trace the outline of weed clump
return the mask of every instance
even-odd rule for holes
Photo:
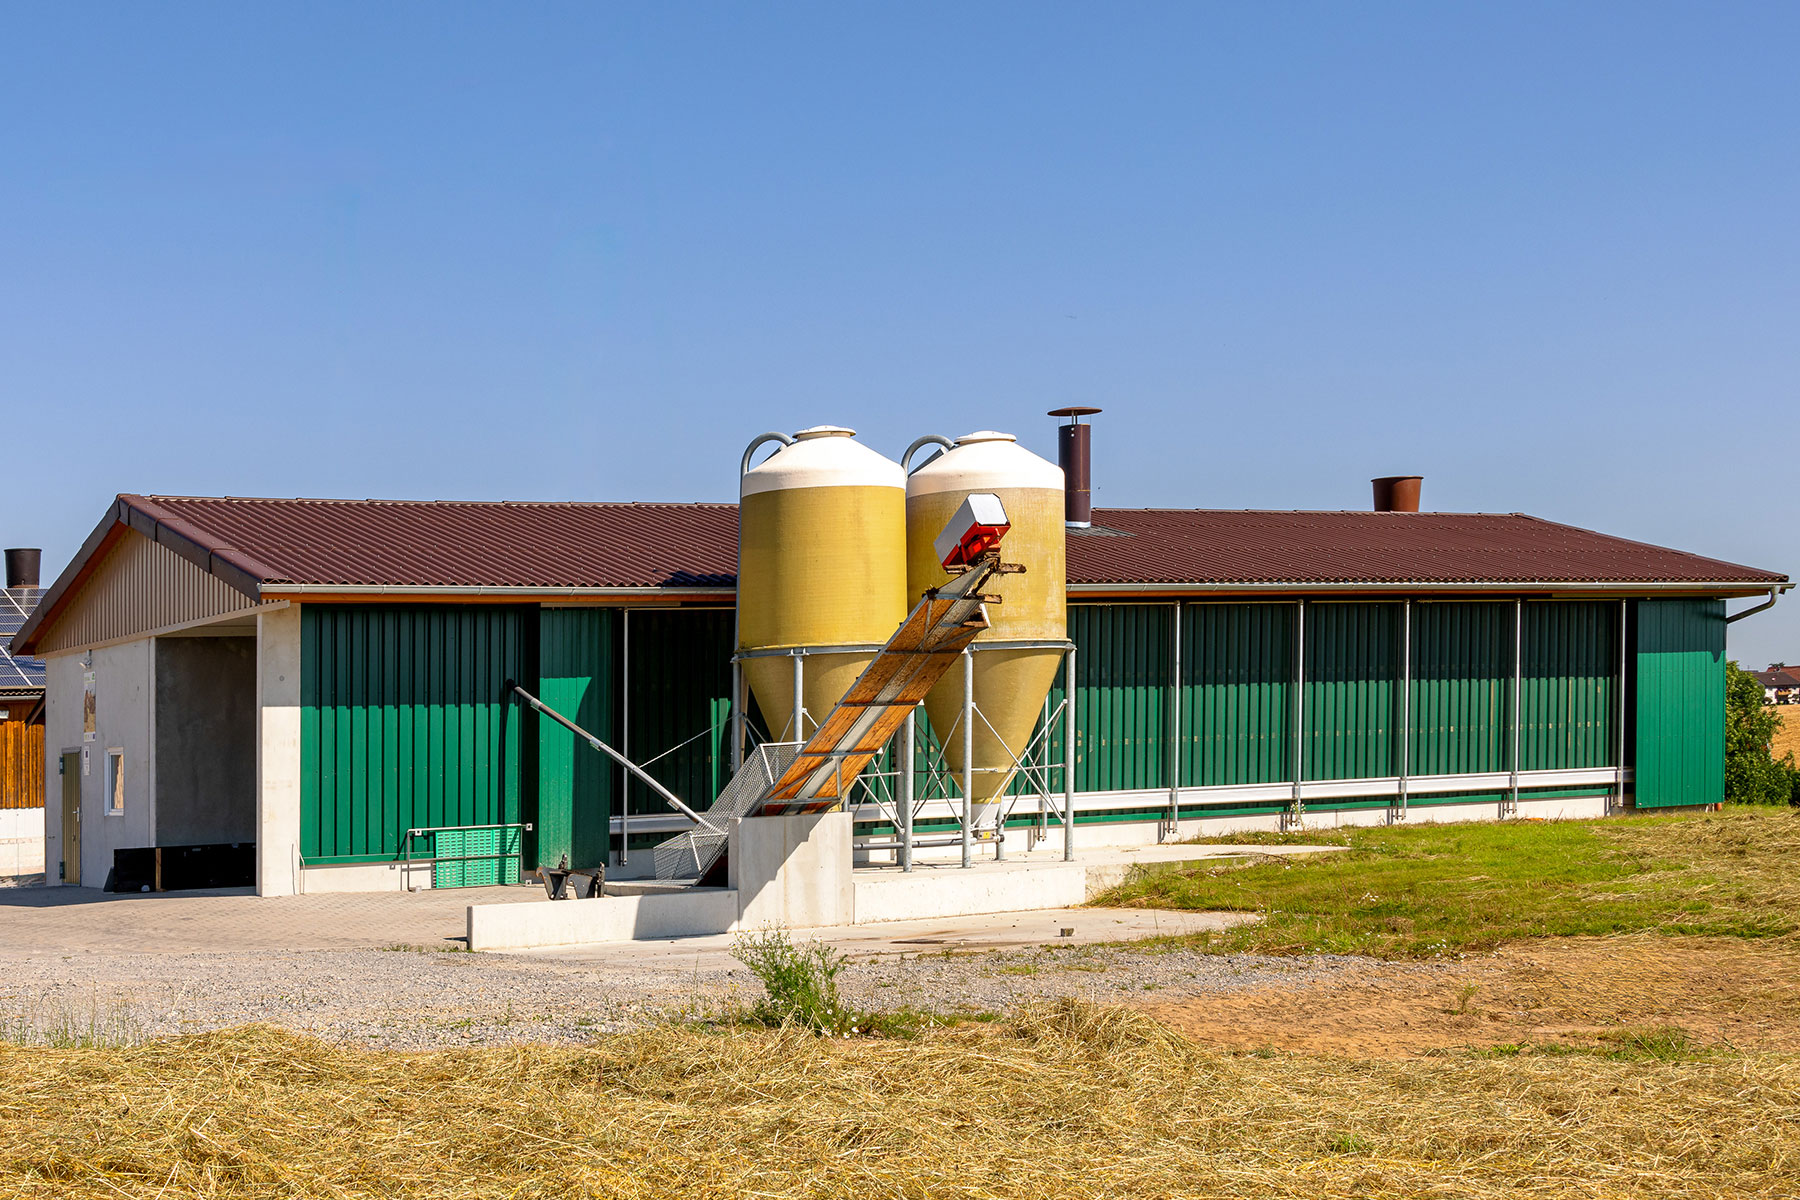
[[[848,957],[816,939],[795,943],[784,929],[771,927],[749,934],[741,934],[734,940],[731,952],[763,985],[766,995],[750,1007],[746,1016],[750,1021],[773,1027],[798,1026],[826,1036],[851,1036],[869,1031],[866,1018],[841,1000],[837,981],[848,962]]]

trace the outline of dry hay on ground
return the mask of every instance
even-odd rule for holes
[[[565,1197],[912,1196],[1521,1196],[1690,1197],[1791,1195],[1800,1170],[1800,1057],[1731,1055],[1680,1061],[1613,1061],[1592,1056],[1441,1057],[1400,1061],[1214,1054],[1136,1013],[1065,1002],[1028,1011],[1003,1026],[940,1029],[917,1041],[822,1040],[798,1031],[713,1031],[682,1025],[604,1039],[589,1049],[522,1047],[403,1055],[362,1051],[258,1026],[123,1049],[0,1049],[0,1179],[11,1194],[73,1200],[124,1195]]]
[[[1685,938],[1643,933],[1627,937],[1523,941],[1447,967],[1373,961],[1303,988],[1265,987],[1138,1006],[1206,1046],[1237,1050],[1270,1049],[1390,1059],[1448,1047],[1559,1043],[1586,1045],[1620,1027],[1676,1027],[1700,1045],[1791,1053],[1800,1052],[1800,948],[1791,941]]]

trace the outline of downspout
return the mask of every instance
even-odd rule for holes
[[[1726,622],[1731,623],[1770,609],[1776,604],[1780,595],[1795,586],[1788,584],[1770,588],[1767,600],[1738,613],[1726,617]]]

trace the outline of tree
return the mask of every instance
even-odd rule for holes
[[[1798,774],[1791,752],[1778,761],[1772,756],[1772,741],[1782,719],[1763,705],[1764,690],[1758,680],[1732,660],[1727,665],[1725,795],[1730,802],[1778,804],[1791,802],[1796,793]]]

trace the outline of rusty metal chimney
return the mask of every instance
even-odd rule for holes
[[[1069,423],[1059,428],[1059,465],[1065,474],[1065,526],[1071,528],[1087,528],[1091,526],[1091,485],[1090,426],[1081,422],[1081,417],[1099,414],[1102,408],[1075,406],[1050,410],[1048,416],[1069,418]]]
[[[9,548],[4,550],[6,588],[35,588],[39,586],[42,550],[37,548]]]
[[[1373,509],[1377,512],[1418,513],[1420,506],[1421,476],[1391,476],[1372,479]]]

